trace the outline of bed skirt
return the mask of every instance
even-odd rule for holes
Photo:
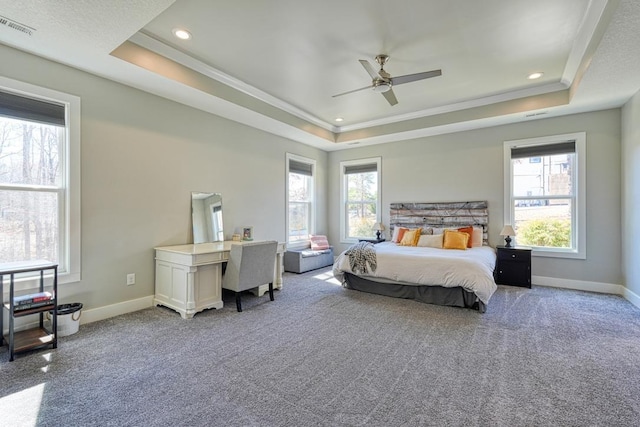
[[[370,280],[344,272],[345,288],[387,296],[399,298],[411,299],[426,303],[438,305],[451,306],[475,309],[482,313],[486,312],[486,307],[484,303],[478,299],[474,293],[468,291],[461,287],[451,287],[383,283]]]

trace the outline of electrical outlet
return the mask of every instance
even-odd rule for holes
[[[135,273],[129,273],[131,274],[127,274],[126,284],[129,286],[130,285],[134,285],[135,283]]]

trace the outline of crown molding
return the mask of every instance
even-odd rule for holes
[[[322,128],[335,133],[338,128],[310,114],[305,111],[290,104],[240,80],[225,73],[177,49],[170,46],[146,33],[141,30],[130,38],[129,41],[191,69],[241,92],[253,97],[272,106]]]

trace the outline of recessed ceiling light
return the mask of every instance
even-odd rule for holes
[[[336,120],[334,121],[338,122],[342,122],[344,119],[342,117],[338,117],[334,119]]]
[[[186,30],[178,28],[176,28],[171,31],[174,35],[174,36],[182,40],[187,40],[191,38],[191,33]]]
[[[537,79],[538,79],[543,76],[544,73],[542,72],[535,72],[528,75],[528,79],[532,80]]]

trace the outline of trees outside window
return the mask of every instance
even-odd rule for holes
[[[315,160],[302,157],[287,153],[287,204],[288,208],[287,223],[287,231],[288,233],[287,242],[290,246],[305,245],[309,242],[309,236],[315,232],[314,218],[315,200],[314,187],[315,189]]]
[[[0,262],[16,262],[34,260],[47,260],[58,264],[59,284],[80,280],[80,123],[80,99],[74,96],[0,77]],[[31,286],[29,282],[25,282],[27,287]]]
[[[60,141],[64,139],[64,127],[54,126],[0,117],[0,222],[2,230],[0,237],[0,259],[8,262],[41,259],[59,262],[60,247],[58,243],[60,230],[59,212],[64,196],[61,185]]]
[[[377,158],[341,162],[341,204],[343,211],[341,218],[341,234],[343,242],[351,242],[356,241],[360,238],[370,238],[375,235],[374,225],[381,221],[380,208],[380,189],[381,185],[380,174],[381,159]]]

